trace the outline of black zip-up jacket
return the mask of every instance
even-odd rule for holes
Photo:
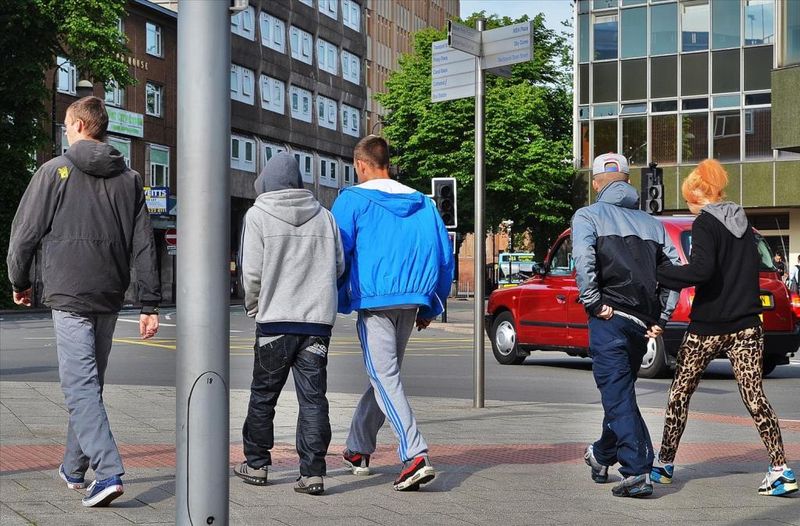
[[[667,261],[680,262],[678,254],[660,221],[638,209],[639,196],[636,190],[627,182],[617,181],[605,186],[599,194],[596,203],[579,209],[573,217],[571,234],[580,299],[590,316],[597,316],[604,304],[631,315],[649,324],[665,326],[678,302],[678,293],[661,288],[656,280],[656,268]]]
[[[692,247],[688,265],[680,266],[665,265],[658,269],[658,280],[666,286],[677,290],[696,285],[694,301],[691,306],[689,332],[700,335],[717,335],[734,333],[744,329],[757,326],[761,323],[758,315],[762,312],[759,278],[760,259],[754,234],[743,209],[734,203],[720,203],[705,206],[692,224]]]
[[[83,314],[116,313],[122,308],[125,291],[129,285],[132,260],[138,287],[138,299],[145,314],[154,312],[161,298],[154,239],[140,175],[127,167],[121,154],[109,144],[83,140],[77,142],[63,155],[47,162],[35,173],[20,203],[12,225],[7,262],[9,278],[15,291],[20,292],[31,287],[29,276],[31,262],[38,245],[42,244],[43,301],[49,308]]]

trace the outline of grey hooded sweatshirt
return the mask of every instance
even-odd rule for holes
[[[161,298],[155,246],[140,175],[126,166],[122,155],[109,144],[82,139],[72,145],[66,153],[47,162],[35,173],[20,203],[12,225],[7,262],[9,278],[15,291],[23,291],[31,287],[29,276],[32,258],[38,246],[42,245],[43,302],[52,309],[85,314],[106,314],[120,311],[131,276],[131,266],[135,269],[138,297],[143,313],[153,313]]]
[[[329,336],[336,319],[337,303],[337,279],[344,273],[344,256],[338,228],[331,213],[320,205],[311,192],[302,188],[297,162],[291,154],[283,153],[275,156],[267,164],[255,183],[256,191],[261,194],[246,215],[242,254],[242,267],[245,295],[245,306],[248,316],[256,318],[259,335],[294,334]]]

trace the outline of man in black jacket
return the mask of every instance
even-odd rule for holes
[[[43,302],[51,308],[56,335],[60,379],[69,413],[66,448],[59,474],[70,489],[85,488],[84,475],[90,466],[96,476],[83,500],[84,506],[105,506],[123,493],[122,477],[124,470],[109,424],[102,398],[104,379],[116,321],[129,283],[132,257],[141,305],[140,330],[142,338],[150,338],[157,333],[160,289],[154,241],[140,175],[127,167],[121,154],[103,141],[109,120],[103,101],[95,97],[85,97],[73,103],[66,112],[65,125],[70,148],[65,154],[46,163],[35,173],[20,203],[12,226],[7,263],[15,304],[31,306],[30,266],[37,246],[42,244]]]
[[[628,182],[629,167],[624,156],[610,153],[598,156],[593,162],[592,185],[598,194],[596,203],[578,210],[572,220],[572,238],[577,282],[580,292],[580,298],[589,316],[589,344],[594,378],[601,394],[604,416],[602,436],[586,448],[585,459],[592,471],[592,479],[599,483],[608,481],[608,468],[619,461],[623,481],[612,489],[613,496],[640,497],[652,494],[653,488],[649,478],[653,460],[652,441],[637,404],[634,385],[646,348],[646,337],[655,338],[660,335],[677,302],[678,294],[660,289],[656,279],[656,267],[664,261],[679,262],[677,252],[659,221],[638,209],[639,194]]]

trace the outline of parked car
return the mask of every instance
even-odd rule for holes
[[[576,284],[570,230],[565,230],[550,249],[540,273],[516,287],[496,290],[490,295],[487,308],[486,325],[495,358],[502,364],[520,364],[532,350],[559,351],[575,356],[587,357],[589,344],[587,315],[582,304],[578,302],[579,292]],[[777,365],[789,363],[789,357],[800,351],[800,297],[791,293],[780,280],[772,262],[772,254],[762,235],[755,233],[761,260],[760,284],[765,334],[764,375],[771,373]],[[687,329],[694,288],[687,288],[682,291],[675,311],[662,336],[649,344],[638,376],[649,378],[661,377],[674,368],[678,348]],[[691,227],[694,217],[659,217],[683,261],[687,263],[691,245]]]

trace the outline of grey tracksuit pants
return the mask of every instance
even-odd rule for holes
[[[375,311],[359,310],[357,326],[365,365],[371,384],[360,400],[354,414],[346,444],[350,451],[371,455],[375,451],[378,431],[387,417],[399,442],[398,455],[403,462],[427,452],[428,446],[418,429],[416,420],[401,383],[400,370],[406,346],[414,326],[417,308],[401,308]]]
[[[60,380],[69,414],[69,422],[63,463],[65,472],[70,476],[82,477],[91,465],[97,480],[101,480],[124,473],[122,461],[112,434],[102,398],[104,375],[108,362],[117,315],[113,314],[99,315],[84,315],[54,310],[52,314],[56,336]]]

